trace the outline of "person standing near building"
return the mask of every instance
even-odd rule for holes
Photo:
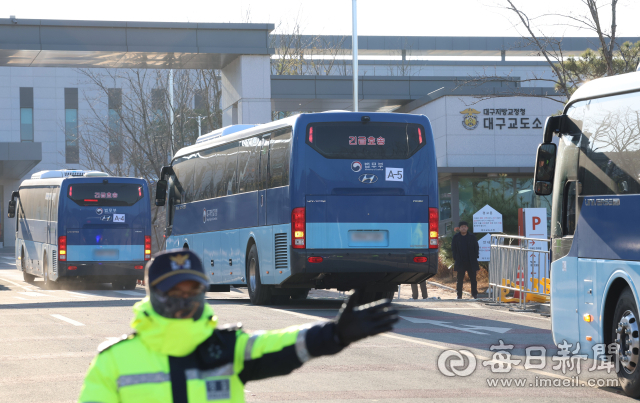
[[[478,293],[476,275],[479,268],[478,262],[479,252],[479,244],[474,234],[469,231],[468,223],[462,220],[459,224],[459,232],[452,238],[452,253],[454,260],[454,269],[457,273],[457,298],[462,300],[462,290],[465,273],[468,274],[471,284],[471,292],[473,299],[477,298]]]
[[[244,402],[244,384],[250,381],[288,374],[311,358],[338,353],[352,342],[390,330],[398,320],[398,312],[390,306],[388,299],[357,307],[360,292],[356,291],[342,306],[335,320],[264,332],[246,333],[237,325],[217,327],[217,318],[204,298],[209,282],[199,258],[187,249],[159,253],[149,262],[145,270],[146,298],[134,305],[135,316],[131,324],[134,332],[118,341],[100,345],[98,354],[91,364],[82,387],[79,402],[122,403],[164,402],[169,403],[206,402],[211,401]]]

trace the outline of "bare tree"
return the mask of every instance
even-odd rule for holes
[[[537,82],[544,83],[554,87],[556,94],[531,94],[519,85],[514,91],[505,91],[504,96],[541,96],[564,103],[582,83],[596,78],[634,71],[640,59],[640,42],[634,44],[627,42],[619,45],[617,35],[617,11],[618,0],[611,0],[606,3],[596,0],[581,0],[582,7],[568,13],[547,13],[531,17],[520,7],[516,5],[514,0],[505,0],[504,8],[515,16],[514,25],[524,28],[523,39],[515,49],[534,49],[533,54],[544,58],[552,73],[552,77],[545,77],[532,72],[530,77],[518,78],[489,74],[471,77],[461,85],[478,85],[495,80],[510,80],[521,84]],[[555,25],[588,31],[596,36],[599,47],[596,51],[587,48],[579,57],[569,55],[563,47],[563,37],[555,37],[544,32],[549,25],[544,22],[552,18]],[[599,10],[609,5],[611,13],[611,20],[605,23]]]
[[[170,108],[167,70],[115,70],[81,69],[80,73],[84,76],[88,84],[88,90],[83,94],[89,105],[89,113],[81,122],[81,131],[79,136],[80,164],[86,168],[100,170],[115,176],[129,176],[142,177],[148,181],[150,194],[155,194],[155,187],[162,167],[172,159],[171,152],[195,143],[198,134],[196,116],[205,116],[204,125],[211,130],[220,127],[221,118],[220,103],[220,77],[216,70],[176,70],[174,75],[173,136],[170,121]],[[152,224],[154,231],[154,244],[156,251],[162,247],[164,230],[164,208],[157,208],[152,204]]]

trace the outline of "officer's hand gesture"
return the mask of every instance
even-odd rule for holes
[[[352,342],[374,335],[392,330],[393,326],[398,320],[398,311],[391,307],[391,301],[387,299],[380,300],[372,303],[356,307],[356,304],[359,299],[361,294],[361,290],[356,290],[346,303],[343,304],[336,318],[336,335],[343,346],[346,346]]]

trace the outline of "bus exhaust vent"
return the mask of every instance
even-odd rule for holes
[[[275,234],[275,266],[276,270],[284,270],[288,269],[288,248],[287,233],[281,233],[279,234]]]
[[[57,274],[57,267],[58,263],[57,256],[57,251],[53,250],[52,251],[52,269],[53,273]]]

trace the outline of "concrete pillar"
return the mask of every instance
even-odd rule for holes
[[[270,76],[270,55],[260,56],[241,55],[221,70],[222,84],[221,106],[222,112],[222,125],[227,126],[233,124],[258,124],[271,122],[271,99]]]

